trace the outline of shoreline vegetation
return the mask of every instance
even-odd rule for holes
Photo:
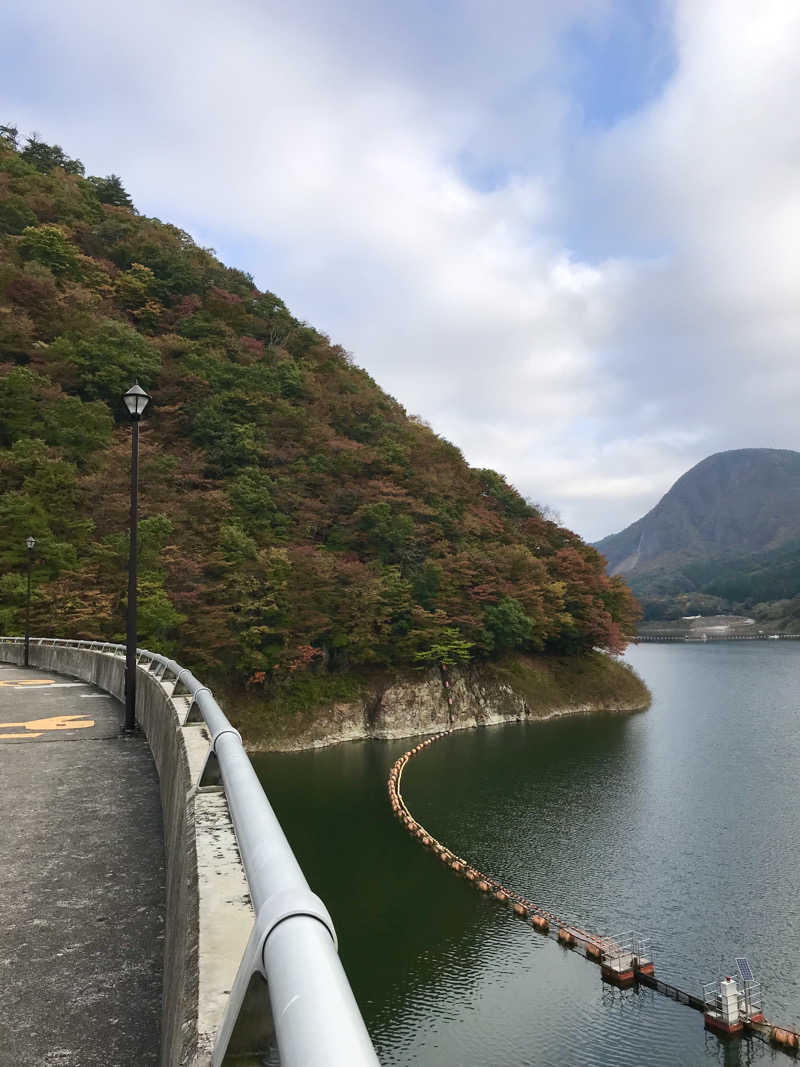
[[[221,693],[250,752],[291,751],[318,748],[353,740],[384,740],[427,735],[445,729],[468,729],[511,722],[543,721],[568,715],[604,713],[625,714],[646,710],[652,698],[647,686],[631,667],[604,653],[593,651],[582,656],[508,655],[498,661],[451,668],[448,673],[447,689],[437,668],[424,672],[381,671],[315,679],[316,686],[307,678],[304,686],[268,699],[256,694]]]

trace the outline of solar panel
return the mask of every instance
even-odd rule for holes
[[[749,962],[746,958],[736,958],[736,964],[742,979],[746,982],[751,982],[755,981],[754,976],[751,970]]]

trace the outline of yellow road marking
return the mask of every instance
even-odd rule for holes
[[[9,679],[11,680],[0,680],[0,687],[29,686],[45,686],[54,684],[52,679],[47,680],[43,679],[29,680],[16,679],[18,680]]]
[[[33,739],[42,736],[40,733],[9,733],[11,734],[0,733],[0,741],[8,739]]]
[[[0,740],[10,737],[24,737],[39,736],[42,731],[59,731],[88,728],[95,725],[95,721],[84,715],[63,715],[54,717],[34,720],[23,722],[0,723]],[[8,729],[17,729],[21,728],[28,732],[21,734],[9,734],[2,732]],[[40,731],[34,734],[29,731]]]

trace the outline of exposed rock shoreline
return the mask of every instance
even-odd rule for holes
[[[439,671],[434,669],[416,678],[396,681],[374,689],[356,701],[335,703],[315,709],[313,716],[295,717],[281,724],[283,728],[270,736],[245,738],[250,751],[294,751],[365,739],[396,739],[419,736],[451,729],[467,729],[509,722],[542,721],[562,716],[600,712],[626,714],[645,710],[651,700],[648,689],[633,671],[609,657],[596,653],[582,661],[532,656],[514,660],[512,664],[450,669],[446,675],[449,684],[446,689]]]

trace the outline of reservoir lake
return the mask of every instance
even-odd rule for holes
[[[800,641],[634,645],[625,656],[653,691],[651,709],[631,716],[598,714],[456,732],[420,753],[403,774],[403,795],[415,818],[452,850],[527,898],[592,931],[613,935],[633,930],[651,939],[657,976],[693,993],[746,956],[762,986],[765,1016],[775,1023],[800,1028],[800,804],[796,790],[800,763]],[[334,916],[344,965],[383,1064],[387,1067],[619,1067],[685,1067],[704,1063],[791,1062],[755,1038],[724,1043],[704,1031],[702,1016],[643,987],[621,992],[601,983],[599,968],[541,935],[438,863],[390,814],[385,783],[391,763],[416,740],[356,742],[301,753],[257,755],[253,762],[308,879]]]

